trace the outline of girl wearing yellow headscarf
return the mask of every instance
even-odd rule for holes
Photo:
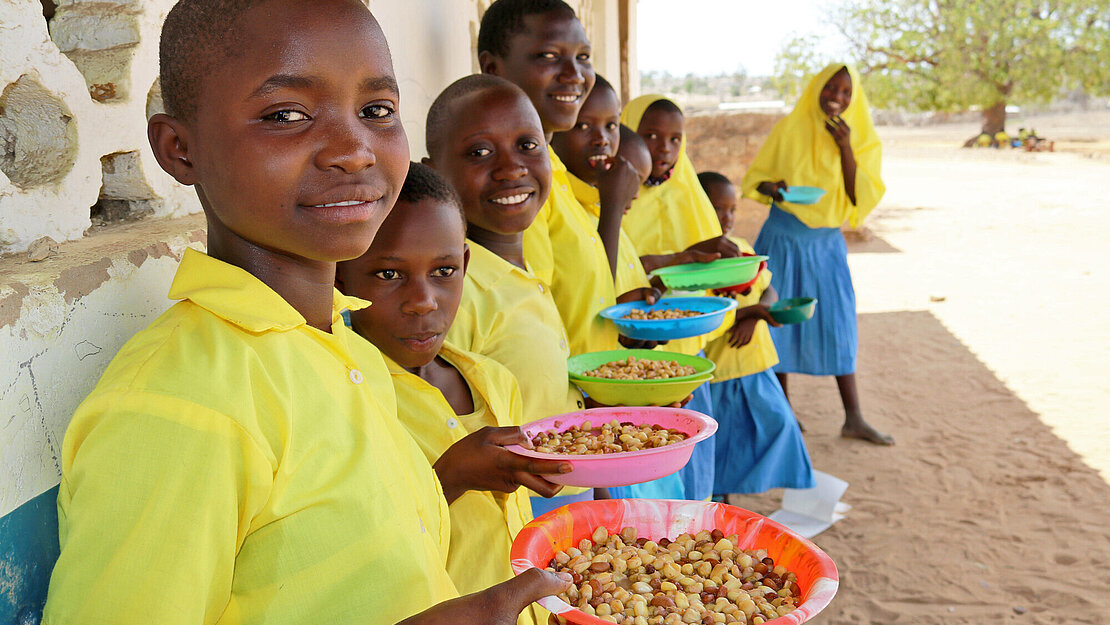
[[[791,114],[776,124],[742,181],[744,196],[771,205],[770,214],[754,246],[758,253],[770,256],[768,267],[773,273],[772,285],[782,298],[817,297],[818,303],[814,317],[807,322],[770,330],[781,361],[775,368],[783,389],[787,391],[786,373],[835,376],[847,416],[841,434],[881,444],[893,444],[893,438],[875,429],[862,418],[856,387],[855,374],[858,341],[854,290],[847,262],[846,247],[840,227],[845,221],[856,228],[884,196],[885,187],[881,179],[881,148],[856,69],[839,62],[826,67],[811,80]],[[827,192],[817,203],[805,205],[783,201],[782,191],[794,185],[819,187]]]

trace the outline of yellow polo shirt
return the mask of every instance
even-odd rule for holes
[[[550,212],[547,221],[548,234],[551,252],[551,279],[547,280],[567,333],[571,354],[575,354],[619,348],[617,331],[614,325],[598,316],[601,310],[616,303],[616,294],[607,256],[596,223],[578,202],[571,189],[567,169],[549,147],[552,167],[552,186],[545,206]],[[543,242],[537,237],[529,237],[527,231],[524,240],[524,255],[532,268],[534,258],[543,259],[545,251],[538,245]],[[535,274],[542,278],[545,272]]]
[[[438,355],[455,367],[468,383],[476,411],[468,415],[457,416],[440,390],[385,357],[397,395],[399,419],[419,445],[430,463],[434,463],[449,447],[471,433],[487,426],[496,427],[519,425],[521,421],[521,399],[516,380],[507,369],[490,358],[460,350],[445,342]],[[451,543],[446,567],[460,593],[467,594],[482,590],[513,577],[509,554],[512,542],[523,526],[533,519],[527,490],[520,489],[510,494],[486,491],[468,491],[450,504],[451,526]],[[518,620],[518,625],[534,625],[537,621],[531,609],[525,609]]]
[[[619,295],[639,288],[650,287],[650,283],[634,245],[622,225],[619,235],[617,269],[615,277],[615,292]],[[572,190],[577,200],[585,208],[592,219],[593,226],[596,232],[600,215],[600,201],[599,192],[597,188],[583,181],[567,171],[567,177]]]
[[[711,341],[705,348],[706,356],[716,363],[713,382],[718,382],[741,377],[763,371],[777,364],[779,360],[766,321],[759,320],[754,330],[751,341],[740,348],[733,348],[728,343],[729,338],[728,333]],[[759,303],[761,297],[770,284],[772,276],[769,269],[764,269],[748,295],[732,294],[727,296],[737,300],[740,308]],[[729,236],[729,239],[736,243],[742,252],[754,253],[752,247],[742,238]]]
[[[344,326],[339,311],[367,304],[335,292],[331,334],[314,329],[281,297],[247,271],[188,249],[171,286],[170,298],[182,300],[125,344],[71,420],[62,449],[62,477],[58,502],[61,554],[52,576],[43,622],[49,625],[98,623],[223,624],[393,623],[458,595],[444,566],[450,527],[446,503],[429,463],[396,418],[395,395],[379,351]]]

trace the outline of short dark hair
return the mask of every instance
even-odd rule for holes
[[[461,199],[451,184],[440,174],[432,168],[417,162],[410,162],[408,173],[403,184],[398,197],[397,203],[415,204],[427,199],[454,206],[458,211],[465,230],[466,224],[466,217],[463,211]]]
[[[198,85],[202,77],[237,54],[237,38],[233,34],[243,14],[262,0],[181,0],[170,10],[162,27],[159,50],[159,80],[165,109],[168,114],[186,120],[194,119],[197,110]]]
[[[720,173],[713,171],[706,171],[698,173],[697,177],[703,189],[708,193],[710,186],[717,184],[734,185],[727,177]]]
[[[530,15],[553,12],[557,12],[572,17],[577,18],[573,8],[562,0],[495,0],[482,16],[477,41],[477,53],[488,52],[502,58],[508,54],[510,37],[525,30],[524,18]]]
[[[425,144],[429,157],[434,159],[444,139],[447,129],[458,116],[466,113],[455,110],[454,104],[458,99],[476,92],[501,89],[516,90],[524,99],[528,98],[519,87],[504,78],[489,74],[472,74],[459,79],[447,86],[432,103],[427,114],[425,128]]]
[[[616,90],[609,81],[604,78],[601,74],[595,74],[595,82],[591,94],[599,88],[607,89],[613,92],[617,96],[618,104],[620,101],[620,97]]]
[[[682,110],[672,101],[666,98],[661,98],[651,103],[645,110],[644,115],[650,112],[668,113],[669,114],[677,113],[681,116],[684,116]]]

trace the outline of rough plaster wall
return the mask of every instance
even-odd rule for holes
[[[90,207],[102,198],[133,203],[134,212],[151,212],[156,216],[184,215],[200,210],[194,193],[163,174],[147,147],[145,127],[149,102],[161,100],[154,87],[157,71],[157,34],[172,0],[116,1],[60,0],[48,33],[40,2],[0,0],[0,237],[0,253],[24,250],[32,240],[45,235],[60,241],[79,239],[90,225]],[[102,194],[106,176],[111,180]],[[122,155],[123,166],[115,166]]]

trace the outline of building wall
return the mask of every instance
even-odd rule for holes
[[[194,193],[162,173],[147,145],[145,119],[162,108],[157,79],[157,40],[162,21],[175,0],[59,0],[49,24],[36,0],[0,0],[0,417],[0,625],[33,618],[34,588],[42,590],[44,564],[7,557],[6,545],[27,544],[27,511],[42,509],[43,495],[59,483],[61,442],[70,416],[122,343],[172,304],[165,296],[184,247],[205,248],[204,222]],[[480,18],[490,0],[368,0],[390,43],[401,92],[401,113],[414,159],[424,155],[424,115],[433,98],[451,81],[477,70],[475,46]],[[619,0],[571,0],[592,39],[598,71],[612,78],[621,74],[617,19]],[[12,513],[26,504],[23,517]]]

